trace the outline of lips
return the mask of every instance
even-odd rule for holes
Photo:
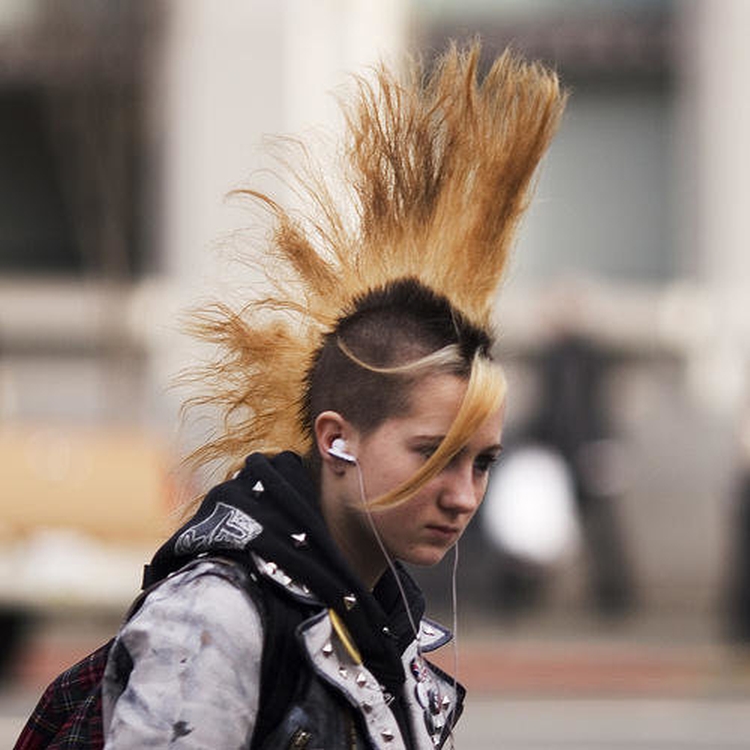
[[[446,525],[433,524],[426,527],[426,528],[431,531],[441,534],[445,536],[452,536],[460,534],[462,528]]]

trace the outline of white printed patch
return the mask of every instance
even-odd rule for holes
[[[181,555],[204,551],[215,548],[244,549],[247,544],[261,533],[263,529],[262,525],[238,508],[219,502],[209,517],[186,529],[176,541],[174,549],[176,554]]]

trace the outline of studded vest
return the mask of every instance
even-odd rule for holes
[[[282,719],[258,747],[262,750],[367,750],[432,750],[443,747],[462,709],[464,689],[438,668],[422,656],[446,643],[452,638],[450,632],[429,620],[422,620],[420,627],[420,649],[414,640],[401,655],[406,675],[401,704],[405,705],[412,737],[405,737],[390,707],[394,697],[387,694],[369,670],[361,663],[355,646],[337,618],[309,591],[299,586],[278,566],[254,555],[258,573],[274,584],[277,594],[311,607],[313,614],[296,627],[296,637],[306,658],[306,664],[298,679],[298,688]]]
[[[331,538],[319,508],[316,489],[302,458],[286,451],[271,458],[258,453],[248,456],[244,468],[232,479],[217,486],[207,495],[197,513],[159,549],[145,571],[144,585],[159,580],[197,556],[229,556],[246,570],[262,594],[258,609],[270,612],[264,634],[262,673],[274,675],[265,687],[261,678],[261,697],[253,750],[367,748],[422,750],[443,746],[460,713],[464,689],[426,661],[422,655],[450,640],[448,632],[433,624],[421,625],[418,649],[393,577],[387,570],[372,592],[364,588]],[[419,619],[425,607],[420,590],[404,570],[398,570],[412,616]]]

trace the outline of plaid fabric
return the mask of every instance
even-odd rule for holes
[[[101,749],[104,744],[101,709],[101,680],[114,639],[112,639],[61,674],[48,686],[17,740],[14,750],[88,750]]]

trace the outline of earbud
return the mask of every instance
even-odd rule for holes
[[[342,438],[335,438],[327,452],[332,456],[351,464],[356,464],[357,460],[355,456],[347,452],[347,446],[346,441]]]

